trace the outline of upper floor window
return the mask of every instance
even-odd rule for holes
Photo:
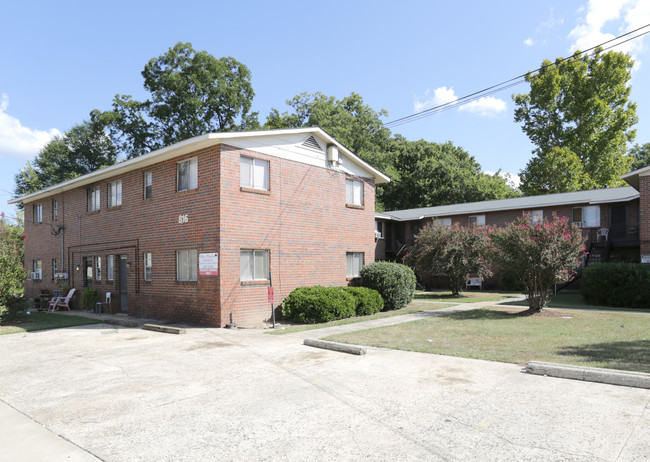
[[[448,217],[444,218],[435,218],[433,221],[434,225],[437,226],[451,227],[452,225],[452,218]]]
[[[59,201],[56,198],[52,200],[52,216],[53,220],[57,220],[58,218]]]
[[[152,171],[148,171],[144,173],[144,199],[148,199],[152,197]]]
[[[100,187],[93,187],[88,190],[88,211],[95,211],[100,209]]]
[[[269,276],[269,250],[261,249],[242,249],[240,252],[240,280],[244,281],[267,280]]]
[[[357,277],[360,275],[360,271],[364,264],[364,253],[358,252],[346,252],[346,277],[349,278]]]
[[[197,255],[197,250],[181,250],[176,252],[177,260],[177,281],[197,281],[197,268],[198,264]]]
[[[469,226],[478,226],[485,225],[485,215],[471,215],[473,216],[469,216],[468,221]]]
[[[544,219],[543,214],[543,210],[533,210],[530,214],[530,220],[532,225],[536,225],[542,223],[543,223]]]
[[[346,204],[350,205],[363,206],[364,201],[363,186],[363,182],[354,180],[346,179]]]
[[[144,253],[143,255],[144,271],[144,280],[147,281],[151,281],[152,279],[152,254],[150,253]]]
[[[33,222],[36,223],[41,223],[42,221],[42,204],[35,204],[33,207]]]
[[[195,189],[198,187],[198,160],[196,157],[177,163],[177,191],[181,191]]]
[[[264,160],[242,156],[240,159],[240,186],[246,188],[265,190],[269,191],[269,162]]]
[[[584,207],[577,207],[573,208],[573,217],[572,221],[580,227],[600,227],[600,206],[586,206]]]
[[[108,206],[113,207],[118,206],[122,204],[122,180],[116,180],[108,184]]]

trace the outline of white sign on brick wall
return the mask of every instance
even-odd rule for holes
[[[218,276],[218,253],[200,253],[199,256],[199,275],[206,276]]]

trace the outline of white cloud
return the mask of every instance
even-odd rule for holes
[[[533,39],[529,37],[530,38],[525,39],[523,43],[525,45],[529,47],[534,45],[534,41]]]
[[[448,88],[445,86],[435,89],[432,93],[431,90],[427,89],[424,95],[424,101],[421,101],[417,98],[415,99],[413,108],[415,113],[420,112],[426,109],[448,103],[456,100],[457,98],[452,87]]]
[[[517,189],[520,186],[521,182],[520,176],[515,174],[504,172],[499,172],[498,175],[506,180],[506,183],[509,187]],[[486,170],[482,173],[493,176],[497,173],[495,171]]]
[[[42,147],[50,141],[55,135],[61,135],[60,131],[54,128],[47,131],[38,130],[23,126],[17,118],[13,117],[6,113],[9,106],[9,98],[7,94],[2,93],[0,103],[0,155],[22,158],[30,160],[36,156]]]
[[[650,2],[646,0],[589,0],[585,15],[569,34],[569,38],[573,40],[570,51],[585,50],[604,42],[612,39],[617,36],[650,23]],[[643,38],[636,39],[612,48],[616,51],[621,51],[629,53],[637,60],[636,56],[643,48]],[[613,33],[604,31],[609,22],[613,24],[616,28]]]
[[[490,117],[498,115],[506,111],[507,105],[505,101],[491,96],[486,97],[482,97],[469,103],[459,107],[459,111],[464,112],[468,112],[477,114],[481,116],[485,116]]]

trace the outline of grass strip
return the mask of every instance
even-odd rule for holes
[[[0,327],[0,335],[43,330],[87,325],[100,323],[103,321],[80,316],[68,315],[63,315],[54,313],[38,312],[33,312],[29,315],[26,315],[17,319],[5,322]]]

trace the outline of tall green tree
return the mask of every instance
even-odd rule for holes
[[[393,181],[385,185],[381,192],[381,198],[386,210],[391,210],[423,207],[515,197],[520,194],[506,185],[506,181],[497,174],[489,175],[482,173],[480,164],[467,152],[449,142],[441,144],[421,140],[417,141],[409,141],[398,134],[390,143],[388,157],[394,160],[394,174]]]
[[[137,101],[129,95],[116,95],[113,102],[113,110],[100,115],[102,119],[111,124],[111,133],[118,146],[131,158],[195,136],[214,131],[227,131],[242,130],[259,127],[256,113],[249,113],[254,95],[250,70],[243,64],[231,57],[216,58],[207,52],[194,50],[190,43],[179,42],[159,57],[153,58],[146,64],[142,73],[145,88],[150,94],[150,98],[144,101]]]
[[[20,196],[40,190],[115,163],[117,158],[117,150],[106,131],[104,124],[91,114],[91,119],[73,127],[63,135],[55,137],[47,144],[43,148],[34,160],[26,164],[15,176],[15,194]]]
[[[632,127],[638,120],[636,113],[636,104],[629,101],[631,70],[634,62],[628,54],[610,51],[605,53],[598,47],[592,55],[581,55],[578,51],[570,59],[557,59],[555,63],[545,60],[540,71],[525,77],[531,88],[529,93],[512,95],[516,106],[514,121],[522,123],[522,129],[537,147],[533,152],[534,156],[522,172],[522,191],[526,194],[541,194],[621,185],[620,176],[629,170],[631,159],[626,154],[626,144],[634,140],[635,132]],[[580,161],[581,169],[571,173],[569,182],[565,176],[554,178],[553,171],[560,161],[558,148],[571,157],[567,162],[575,167],[575,156]],[[548,156],[555,156],[551,161],[544,160]]]
[[[637,170],[650,165],[650,143],[646,143],[642,145],[637,144],[631,149],[629,153],[632,160],[631,170]]]
[[[0,216],[0,267],[2,270],[0,272],[0,320],[4,317],[9,309],[16,303],[22,291],[24,282],[27,278],[27,273],[24,267],[24,253],[23,226],[22,215],[19,213],[16,225],[11,225],[5,219],[3,212]]]
[[[388,115],[385,110],[376,111],[366,104],[360,94],[354,93],[339,100],[332,96],[327,96],[319,92],[314,94],[304,93],[295,96],[286,102],[294,111],[281,113],[276,109],[272,109],[263,128],[274,129],[281,128],[320,127],[361,158],[384,173],[391,175],[392,161],[386,154],[391,135],[390,130],[384,126],[381,117]]]

